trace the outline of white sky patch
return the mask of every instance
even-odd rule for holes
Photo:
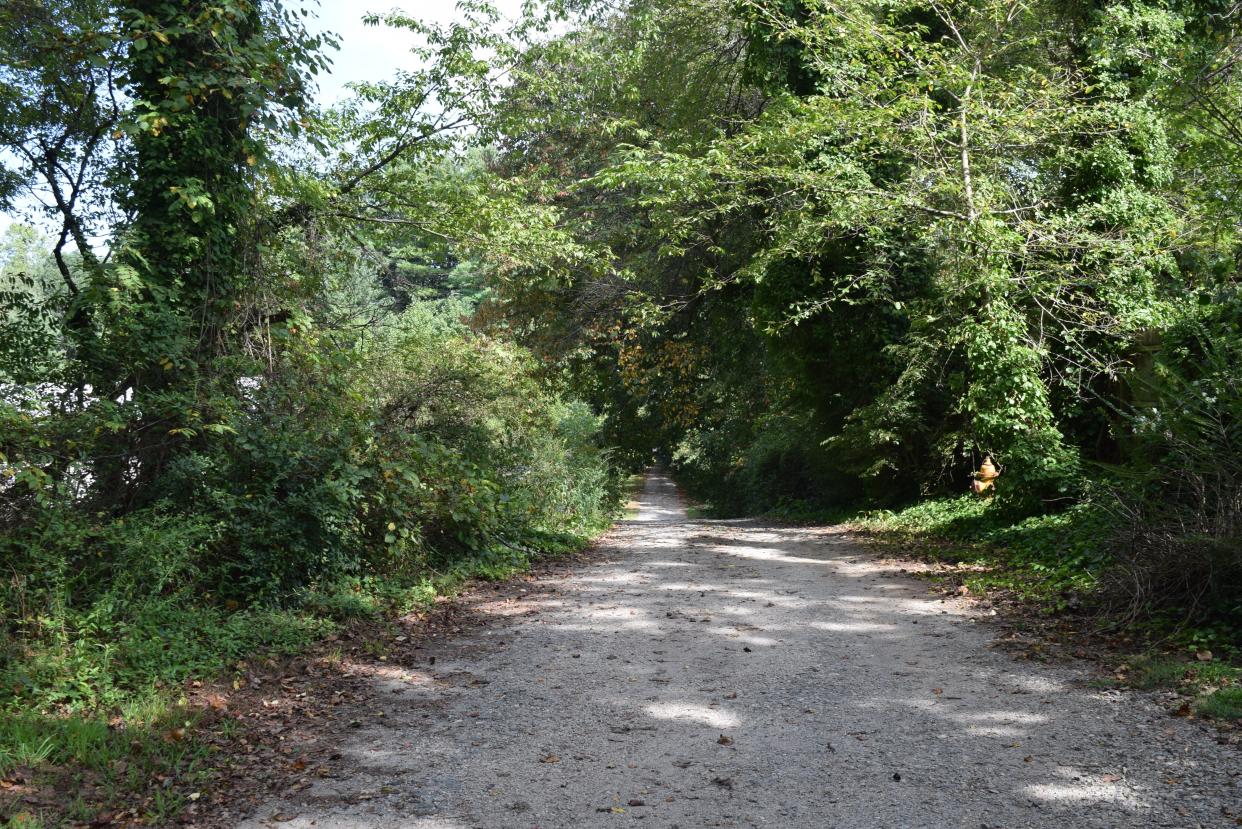
[[[333,32],[339,36],[340,50],[325,50],[332,61],[329,74],[322,74],[315,79],[318,89],[316,100],[326,106],[339,102],[349,94],[346,85],[352,82],[390,79],[399,69],[409,71],[419,68],[419,60],[410,52],[417,44],[416,35],[404,30],[395,30],[385,26],[365,26],[362,19],[368,13],[384,14],[391,11],[398,11],[422,20],[444,24],[463,17],[455,0],[386,0],[288,0],[285,7],[292,11],[309,10],[312,16],[305,21],[310,33]],[[504,18],[514,20],[519,16],[523,0],[491,0]],[[22,217],[0,212],[0,235]],[[59,225],[54,219],[44,230],[50,232]]]
[[[410,51],[416,44],[416,38],[412,33],[383,26],[366,26],[361,19],[369,13],[384,14],[391,11],[398,11],[425,21],[446,24],[462,17],[455,0],[422,0],[418,2],[387,2],[380,0],[292,0],[287,5],[291,10],[308,9],[314,17],[306,22],[311,33],[334,32],[340,37],[340,50],[326,50],[333,62],[330,75],[318,77],[318,101],[325,105],[336,103],[348,95],[347,83],[391,78],[398,69],[413,70],[419,68],[419,61]],[[492,0],[493,4],[506,19],[516,19],[521,11],[522,0]]]

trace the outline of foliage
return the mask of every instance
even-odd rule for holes
[[[770,511],[807,515],[869,505],[891,506],[964,492],[986,456],[1002,470],[991,499],[968,506],[984,514],[966,530],[975,541],[1018,544],[1014,556],[1050,571],[1051,583],[1119,584],[1130,564],[1069,533],[1119,530],[1113,544],[1145,550],[1139,613],[1175,605],[1196,616],[1234,613],[1217,599],[1233,592],[1233,536],[1224,505],[1235,490],[1233,323],[1222,323],[1186,347],[1187,327],[1236,293],[1237,201],[1221,191],[1237,169],[1239,15],[1210,3],[937,2],[637,0],[619,7],[588,3],[566,32],[521,50],[492,120],[501,137],[492,176],[526,190],[526,215],[539,217],[549,247],[507,269],[483,268],[493,287],[484,313],[543,355],[604,413],[607,437],[636,462],[654,448],[718,515]],[[1189,416],[1187,384],[1208,371],[1213,411]]]
[[[1130,687],[1146,690],[1155,689],[1171,689],[1194,699],[1184,710],[1188,713],[1192,711],[1203,718],[1231,721],[1242,715],[1241,693],[1242,670],[1221,660],[1212,659],[1207,661],[1197,658],[1192,647],[1190,660],[1176,656],[1149,654],[1139,657],[1119,666],[1116,677]]]
[[[1095,602],[1101,577],[1113,566],[1113,548],[1109,539],[1117,531],[1116,516],[1092,502],[1084,502],[1057,514],[1034,516],[1015,522],[974,496],[962,496],[957,498],[929,499],[897,511],[872,511],[853,517],[850,521],[865,531],[926,547],[931,556],[946,561],[979,564],[979,571],[966,576],[966,585],[981,592],[997,588],[1017,594],[1053,611]]]
[[[1235,297],[1204,309],[1171,328],[1146,383],[1144,405],[1136,405],[1130,414],[1134,427],[1135,450],[1118,501],[1125,532],[1119,536],[1119,564],[1110,585],[1132,615],[1177,609],[1189,619],[1215,618],[1242,625],[1242,442],[1242,377],[1237,373],[1242,350],[1238,326],[1239,308]]]
[[[64,791],[75,793],[63,805],[63,814],[75,821],[94,820],[101,805],[114,808],[139,804],[138,812],[153,825],[170,821],[187,802],[187,796],[208,779],[208,751],[196,740],[169,736],[193,734],[199,715],[180,707],[126,706],[112,723],[103,718],[59,718],[21,712],[0,720],[0,777],[7,777],[16,769],[46,767],[75,770],[77,781],[68,776],[60,782]],[[60,824],[58,812],[44,807],[25,808],[10,816],[7,826],[39,826]],[[95,782],[103,802],[91,802],[76,783],[84,778]],[[152,780],[164,780],[176,787],[152,786]]]
[[[7,731],[25,754],[54,716],[75,711],[83,723],[249,653],[293,651],[351,616],[411,609],[472,577],[500,577],[599,532],[621,500],[624,474],[660,457],[717,515],[771,512],[805,519],[871,509],[862,523],[984,565],[972,584],[1005,587],[1059,609],[1098,596],[1136,618],[1191,620],[1185,639],[1229,640],[1240,623],[1238,256],[1242,16],[1217,0],[1035,0],[646,0],[533,3],[512,27],[484,2],[464,3],[454,24],[431,25],[401,13],[367,18],[416,37],[419,68],[359,83],[342,106],[318,112],[310,93],[336,39],[314,33],[279,1],[16,0],[0,7],[0,207],[42,203],[50,236],[15,228],[0,249],[0,705],[41,722]],[[987,497],[963,496],[986,457],[1002,470]]]
[[[276,0],[169,3],[67,1],[6,4],[0,12],[0,134],[5,208],[41,197],[54,221],[53,239],[16,225],[0,250],[0,715],[0,773],[14,763],[63,762],[93,767],[116,754],[96,727],[126,710],[147,705],[129,740],[175,716],[176,687],[248,659],[297,652],[352,615],[415,609],[473,577],[499,578],[524,568],[535,556],[578,548],[609,523],[622,489],[594,409],[574,399],[526,348],[476,325],[481,267],[505,255],[479,245],[487,234],[511,227],[505,186],[482,174],[481,149],[465,146],[468,129],[478,124],[506,47],[494,11],[473,5],[470,25],[437,27],[396,15],[387,20],[422,37],[424,69],[356,87],[355,98],[327,114],[315,111],[309,93],[333,43]],[[535,234],[515,235],[507,251],[548,248]],[[169,791],[151,819],[163,822],[176,809]],[[175,774],[193,777],[188,744]]]

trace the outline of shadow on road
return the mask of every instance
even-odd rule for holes
[[[657,827],[754,827],[866,829],[924,827],[1177,827],[1229,825],[1221,809],[1239,805],[1236,752],[1203,740],[1193,725],[1169,719],[1143,701],[1089,688],[1077,669],[1018,662],[989,649],[991,635],[967,607],[928,594],[925,586],[865,553],[837,529],[772,527],[753,522],[688,521],[671,481],[657,474],[647,479],[638,517],[617,527],[602,547],[606,560],[470,606],[480,625],[470,634],[440,645],[436,665],[372,665],[373,680],[387,701],[383,716],[341,736],[352,774],[320,782],[296,799],[267,807],[246,826],[258,826],[278,810],[289,827],[534,828],[615,826],[632,819]]]

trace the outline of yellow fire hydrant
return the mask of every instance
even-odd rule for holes
[[[979,469],[974,475],[974,479],[972,482],[972,489],[974,493],[981,495],[986,493],[993,488],[994,481],[999,477],[999,472],[990,455],[984,458]]]

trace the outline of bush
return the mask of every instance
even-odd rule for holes
[[[1125,487],[1118,489],[1117,508],[1122,529],[1116,539],[1118,564],[1107,579],[1111,592],[1133,617],[1174,609],[1188,620],[1223,619],[1242,626],[1242,373],[1242,342],[1237,323],[1242,311],[1236,302],[1216,306],[1203,321],[1187,321],[1169,333],[1150,383],[1154,405],[1133,412],[1136,448]]]
[[[256,654],[293,652],[331,628],[331,621],[392,607],[408,609],[471,576],[501,577],[525,566],[533,555],[574,545],[606,526],[620,499],[621,479],[599,442],[600,420],[583,404],[562,400],[537,379],[535,361],[521,348],[471,332],[456,303],[418,303],[347,344],[318,333],[304,321],[273,337],[279,348],[263,372],[245,373],[231,396],[215,394],[212,429],[203,428],[144,488],[145,501],[130,509],[93,510],[70,474],[48,474],[52,428],[74,435],[80,428],[27,401],[0,412],[16,425],[5,446],[10,471],[0,481],[5,532],[0,544],[0,708],[56,711],[104,708]]]

